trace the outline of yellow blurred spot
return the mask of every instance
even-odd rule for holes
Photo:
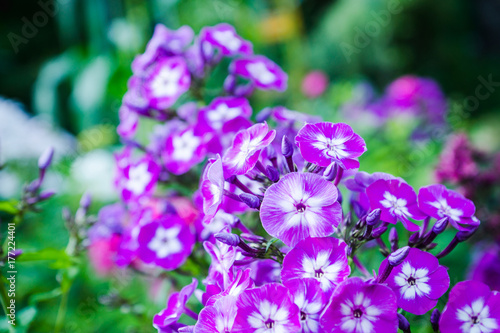
[[[279,42],[290,39],[298,35],[302,25],[301,19],[297,11],[289,11],[285,12],[275,13],[267,17],[262,20],[259,24],[259,30],[261,35],[264,42],[268,43],[272,43]]]

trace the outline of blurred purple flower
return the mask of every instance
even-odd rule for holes
[[[231,74],[248,79],[257,87],[263,89],[274,89],[280,91],[285,91],[287,88],[287,84],[288,76],[278,65],[264,56],[258,55],[260,56],[253,56],[237,59],[232,62],[229,68]]]
[[[205,143],[208,138],[202,133],[198,133],[193,125],[181,130],[182,131],[175,131],[166,137],[166,147],[163,155],[163,159],[166,169],[176,175],[179,175],[187,172],[195,165],[202,161],[206,155],[206,147]]]
[[[225,56],[231,56],[239,54],[242,55],[253,55],[253,48],[251,43],[238,35],[234,27],[226,23],[221,23],[212,27],[204,27],[200,33],[200,42],[203,44],[208,43],[216,49],[220,50],[221,54]]]

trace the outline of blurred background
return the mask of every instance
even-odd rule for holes
[[[362,171],[382,171],[403,177],[416,187],[436,181],[453,182],[445,173],[447,157],[440,157],[445,146],[458,133],[466,133],[467,146],[482,157],[478,161],[483,169],[497,171],[500,165],[493,162],[500,145],[500,0],[340,0],[334,1],[244,0],[150,0],[68,0],[12,1],[0,1],[0,161],[7,166],[0,173],[0,199],[19,197],[21,185],[36,176],[36,158],[50,145],[56,148],[57,162],[48,176],[45,186],[59,193],[36,217],[28,216],[18,230],[18,248],[36,250],[49,244],[54,249],[64,248],[68,237],[60,217],[62,205],[76,209],[82,192],[90,191],[94,197],[93,211],[117,198],[112,186],[114,161],[112,153],[120,143],[116,131],[118,112],[131,72],[130,65],[135,55],[143,52],[157,22],[173,29],[189,24],[197,34],[203,26],[226,22],[234,25],[241,36],[254,44],[255,53],[264,54],[280,65],[289,75],[289,89],[284,93],[258,92],[251,97],[254,112],[268,106],[283,105],[290,109],[322,116],[325,120],[347,122],[367,140],[368,151],[361,159]],[[154,332],[149,319],[139,309],[107,306],[101,298],[110,294],[110,282],[96,276],[91,267],[85,265],[69,299],[66,332]],[[25,263],[18,281],[18,309],[25,308],[23,320],[32,332],[51,332],[57,313],[53,308],[59,305],[58,262],[48,254],[45,261]],[[445,264],[454,266],[455,282],[466,275],[470,248],[463,246]],[[126,281],[130,299],[147,302],[149,292],[140,282]],[[498,187],[494,187],[484,201],[490,207],[498,204]],[[485,217],[493,214],[486,208]]]

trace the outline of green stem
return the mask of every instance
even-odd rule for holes
[[[10,302],[10,297],[9,299],[8,294],[4,284],[3,281],[0,281],[0,293],[1,295],[0,300],[2,304],[2,309],[3,309],[6,316],[7,316],[8,312],[7,306],[8,306]],[[15,332],[15,328],[10,324],[7,324],[9,329],[9,332]]]
[[[65,315],[66,315],[68,299],[69,291],[70,287],[68,287],[68,289],[64,292],[62,294],[61,302],[59,308],[56,321],[54,332],[57,333],[61,332],[62,327],[63,329]]]

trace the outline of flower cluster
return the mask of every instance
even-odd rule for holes
[[[186,274],[182,266],[190,257],[195,263],[211,262],[204,272],[193,273],[192,283],[171,295],[165,308],[154,317],[153,325],[160,332],[257,332],[261,333],[326,332],[410,332],[410,323],[398,310],[421,316],[433,309],[450,287],[450,277],[439,261],[459,244],[471,237],[479,226],[474,204],[462,195],[438,184],[423,187],[417,192],[402,179],[386,173],[367,173],[360,171],[360,159],[367,149],[365,141],[348,124],[324,122],[318,118],[279,107],[264,108],[251,121],[252,109],[246,97],[255,89],[285,90],[287,76],[277,65],[265,57],[253,55],[252,45],[240,37],[230,25],[203,28],[197,38],[187,26],[174,31],[158,25],[145,53],[136,58],[132,66],[133,72],[120,114],[119,132],[127,147],[116,155],[117,174],[115,184],[123,202],[103,208],[89,234],[90,248],[102,240],[117,242],[104,248],[112,250],[116,265],[150,273],[174,270]],[[498,308],[497,296],[479,285],[481,304],[464,294],[459,283],[442,315],[435,309],[430,323],[444,332],[459,325],[464,333],[466,323],[470,332],[492,332],[500,322],[490,309]],[[224,63],[222,58],[231,58],[221,95],[205,103],[204,83],[211,69]],[[148,117],[160,122],[147,145],[140,143],[136,135],[140,117]],[[371,275],[357,254],[368,247],[378,247],[386,258],[375,264]],[[447,227],[457,231],[449,244],[438,244],[436,240]],[[199,313],[189,304],[192,294],[197,298]],[[192,317],[197,323],[189,326],[182,315]],[[203,170],[197,174],[197,165],[207,159]],[[409,234],[408,243],[400,244],[403,234]],[[430,252],[439,245],[441,250],[436,255]]]

